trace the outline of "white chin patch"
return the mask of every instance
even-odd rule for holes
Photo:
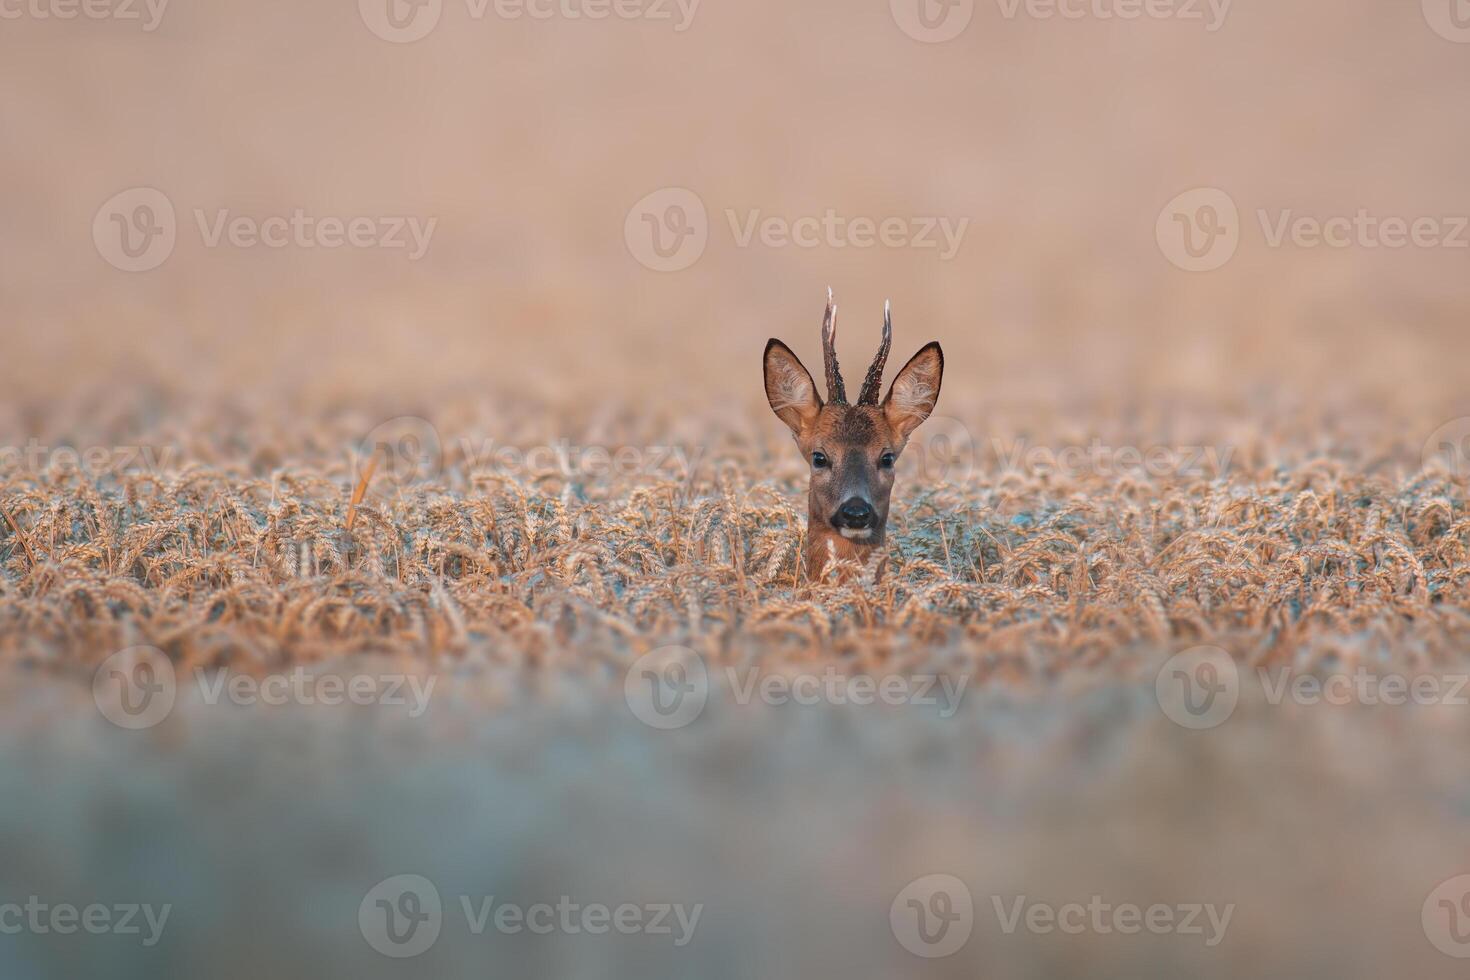
[[[838,530],[844,538],[852,540],[863,540],[871,537],[873,532],[871,528],[854,529],[850,528],[842,528]]]

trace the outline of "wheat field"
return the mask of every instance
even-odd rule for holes
[[[1392,661],[1423,670],[1460,664],[1467,590],[1465,486],[1456,445],[1425,451],[1439,419],[1346,418],[1329,440],[1334,420],[1281,406],[1235,420],[1188,410],[1096,427],[1084,408],[1038,423],[1011,417],[996,425],[936,416],[904,456],[886,562],[810,582],[798,562],[805,531],[804,467],[777,420],[757,415],[673,421],[600,405],[562,407],[445,396],[430,415],[381,418],[359,404],[320,414],[280,408],[254,418],[237,409],[173,403],[156,393],[153,407],[99,403],[75,410],[56,441],[16,439],[4,477],[5,657],[14,664],[62,672],[92,668],[101,654],[142,642],[160,647],[179,664],[258,671],[372,653],[432,664],[493,664],[554,672],[600,672],[664,644],[684,644],[715,661],[837,659],[854,668],[935,658],[1001,684],[1042,685],[1072,670],[1127,678],[1153,652],[1188,643],[1221,645],[1248,664]],[[164,420],[156,429],[137,424],[145,412]]]

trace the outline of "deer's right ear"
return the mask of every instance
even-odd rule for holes
[[[773,338],[766,345],[763,361],[765,391],[772,410],[798,437],[804,428],[814,423],[823,405],[809,373],[790,349],[780,341]]]

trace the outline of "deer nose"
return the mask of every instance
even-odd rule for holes
[[[876,516],[871,504],[861,498],[853,497],[843,503],[839,509],[835,523],[840,527],[844,527],[852,529],[863,529],[873,527]]]

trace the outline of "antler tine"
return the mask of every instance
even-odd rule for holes
[[[892,330],[890,304],[885,300],[884,320],[880,347],[866,375],[858,401],[858,405],[877,405],[879,400],[884,369],[891,345]]]
[[[835,404],[846,404],[845,386],[839,368],[835,347],[835,318],[837,309],[832,296],[832,289],[828,288],[828,301],[823,321],[822,338],[825,370],[829,402]]]

